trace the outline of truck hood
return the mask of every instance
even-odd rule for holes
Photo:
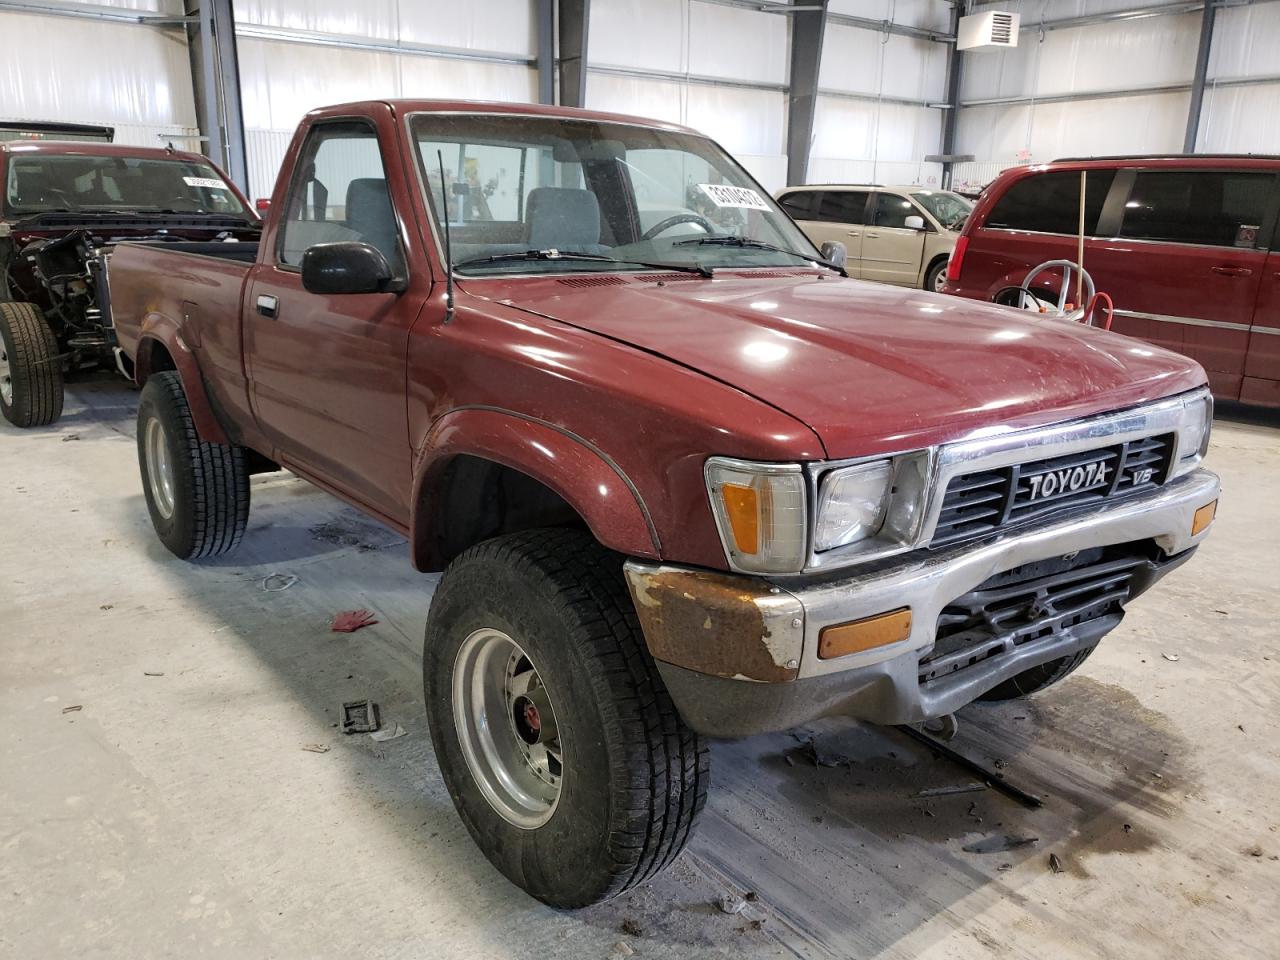
[[[904,450],[956,439],[981,430],[1020,428],[1113,410],[1193,389],[1206,381],[1195,361],[1142,342],[1082,325],[964,299],[811,273],[720,273],[712,281],[679,274],[660,280],[635,276],[509,278],[467,282],[467,292],[606,336],[711,376],[785,412],[815,430],[832,459]]]

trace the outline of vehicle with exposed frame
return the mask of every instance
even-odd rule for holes
[[[115,337],[106,320],[111,302],[103,267],[116,242],[125,239],[184,244],[256,240],[261,223],[237,188],[203,156],[166,149],[152,149],[92,141],[93,128],[86,128],[78,141],[32,140],[31,124],[25,124],[8,139],[0,136],[0,414],[18,427],[41,426],[55,421],[62,413],[64,373],[95,365],[118,365]],[[53,132],[70,133],[59,126]]]
[[[137,434],[145,500],[159,538],[176,556],[199,560],[234,548],[246,530],[252,473],[285,467],[404,534],[417,569],[444,572],[429,609],[423,656],[425,704],[439,768],[466,827],[492,863],[536,898],[578,907],[619,893],[667,866],[686,844],[709,788],[707,738],[745,736],[839,714],[878,724],[918,724],[974,702],[1031,694],[1067,676],[1122,619],[1125,604],[1191,555],[1214,518],[1219,480],[1203,468],[1212,410],[1202,369],[1191,360],[1095,329],[927,292],[845,280],[733,158],[705,137],[677,125],[565,108],[435,101],[375,101],[328,107],[305,116],[283,164],[254,263],[155,245],[120,244],[109,265],[115,326],[142,388]]]

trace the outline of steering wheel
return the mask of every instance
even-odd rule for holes
[[[1056,307],[1059,313],[1070,319],[1080,319],[1086,305],[1093,301],[1096,292],[1094,281],[1087,271],[1073,261],[1060,259],[1042,263],[1031,270],[1024,279],[1022,285],[1023,291],[1030,291],[1034,280],[1044,273],[1060,269],[1063,274],[1063,283]],[[1072,281],[1077,271],[1082,276],[1083,288],[1082,302],[1077,304],[1072,314],[1066,314],[1066,305],[1076,285]],[[1024,308],[1029,305],[1024,294],[1016,305]]]
[[[701,227],[709,234],[715,234],[716,227],[705,218],[695,213],[686,212],[670,216],[655,224],[643,233],[639,240],[644,241],[650,240],[672,227],[684,223],[694,223]]]

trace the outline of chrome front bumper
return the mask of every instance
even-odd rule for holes
[[[1207,470],[1198,470],[1150,493],[1035,528],[1006,534],[994,540],[931,552],[924,550],[820,577],[770,580],[629,561],[625,569],[648,645],[681,712],[692,726],[712,736],[738,736],[793,726],[825,715],[843,714],[878,723],[911,723],[953,712],[1012,675],[1094,644],[1119,621],[1118,616],[1085,623],[963,670],[953,682],[920,685],[918,663],[933,647],[937,621],[944,607],[998,574],[1027,564],[1097,547],[1151,541],[1170,559],[1186,554],[1208,533],[1191,534],[1194,512],[1219,497],[1219,478]],[[905,640],[831,660],[818,657],[822,629],[904,608],[911,609],[911,630]]]

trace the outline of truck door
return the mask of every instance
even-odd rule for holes
[[[862,278],[912,287],[917,285],[921,268],[926,233],[923,214],[909,199],[891,193],[877,192],[874,197],[871,208],[872,213],[864,232],[862,248]],[[907,226],[908,217],[920,218],[922,226]]]
[[[1280,407],[1280,232],[1279,230],[1265,264],[1255,314],[1250,332],[1240,399],[1247,403]]]
[[[285,465],[349,495],[390,519],[405,523],[411,488],[411,449],[408,437],[406,397],[407,339],[422,304],[422,297],[390,293],[316,295],[303,289],[299,268],[306,248],[318,243],[359,240],[380,249],[400,278],[408,279],[404,244],[388,188],[387,167],[372,120],[344,119],[313,124],[296,159],[292,181],[270,247],[252,276],[245,304],[245,352],[255,416]]]

